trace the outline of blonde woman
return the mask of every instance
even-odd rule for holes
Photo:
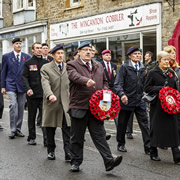
[[[146,93],[153,94],[151,95],[156,95],[156,99],[155,100],[150,106],[150,142],[151,146],[150,151],[150,156],[151,160],[157,161],[161,161],[160,160],[158,153],[157,147],[171,147],[173,156],[174,163],[180,163],[180,152],[178,148],[179,143],[178,124],[177,120],[177,116],[172,114],[169,114],[162,109],[160,101],[158,97],[159,93],[159,92],[164,86],[168,86],[177,89],[176,81],[176,77],[174,73],[174,71],[169,68],[169,63],[170,57],[169,53],[168,53],[164,51],[160,51],[158,54],[157,59],[157,64],[154,69],[153,69],[149,72],[146,80],[144,89]],[[169,76],[169,73],[171,73],[171,76]]]

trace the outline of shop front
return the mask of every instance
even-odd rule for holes
[[[141,48],[144,54],[147,51],[151,51],[155,54],[162,49],[161,26],[161,3],[154,3],[150,4],[144,4],[144,5],[131,8],[123,9],[118,11],[102,14],[97,15],[89,17],[77,19],[69,21],[56,23],[50,25],[50,41],[51,47],[57,44],[65,44],[66,59],[68,59],[71,55],[77,48],[80,43],[84,41],[89,41],[97,49],[98,53],[96,57],[100,60],[101,59],[100,54],[105,49],[110,49],[112,52],[112,59],[115,63],[120,64],[124,62],[127,58],[126,53],[129,47],[133,46],[137,46]]]
[[[20,25],[16,26],[12,26],[7,28],[2,28],[0,32],[0,58],[2,61],[2,54],[12,51],[12,40],[14,37],[18,37],[21,38],[22,42],[22,51],[30,55],[32,55],[32,50],[31,52],[32,46],[32,44],[37,41],[42,42],[46,42],[47,38],[47,20],[42,20],[44,21],[37,21],[30,23]]]

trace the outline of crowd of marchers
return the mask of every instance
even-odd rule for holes
[[[74,53],[74,60],[64,61],[64,53],[63,45],[57,45],[49,51],[48,44],[44,43],[36,42],[32,44],[32,57],[22,52],[22,42],[20,38],[13,38],[12,43],[13,51],[2,55],[1,75],[0,118],[2,118],[4,104],[3,103],[3,95],[7,94],[9,102],[10,133],[8,138],[13,139],[25,136],[21,130],[23,119],[24,107],[27,99],[28,115],[28,134],[27,141],[29,145],[36,145],[36,119],[38,111],[38,122],[42,128],[43,136],[43,143],[47,150],[47,158],[50,160],[56,160],[55,151],[56,146],[55,139],[55,134],[58,127],[62,129],[63,146],[65,155],[65,160],[71,163],[71,172],[78,172],[83,161],[83,149],[85,138],[85,134],[87,127],[95,145],[102,157],[106,171],[110,171],[121,163],[123,158],[122,156],[113,157],[107,140],[111,139],[111,135],[107,134],[104,127],[104,122],[97,119],[91,113],[89,106],[89,101],[93,93],[98,90],[109,89],[119,96],[121,109],[118,115],[114,120],[116,128],[117,151],[124,152],[128,152],[125,143],[125,134],[129,139],[133,139],[132,131],[133,117],[135,115],[142,134],[144,153],[150,156],[150,160],[157,161],[161,160],[158,153],[158,148],[166,149],[171,147],[174,164],[180,164],[180,151],[178,146],[180,145],[180,114],[170,114],[162,108],[159,97],[159,91],[163,88],[167,86],[180,91],[180,68],[176,60],[176,48],[172,46],[165,47],[164,50],[157,53],[156,61],[152,61],[153,53],[148,50],[145,54],[145,61],[143,65],[142,49],[134,46],[129,48],[126,54],[128,58],[117,71],[117,65],[111,61],[111,50],[106,49],[101,52],[102,60],[98,61],[94,59],[96,49],[88,42],[82,42]],[[149,102],[145,102],[143,97],[144,93],[153,96],[153,101]],[[0,130],[4,130],[1,125]]]

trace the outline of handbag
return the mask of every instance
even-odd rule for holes
[[[149,94],[144,92],[144,94],[142,98],[144,101],[148,103],[152,103],[154,99],[155,99],[157,95],[151,95]]]

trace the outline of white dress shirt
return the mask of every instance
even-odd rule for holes
[[[103,60],[106,67],[107,72],[108,71],[107,64],[107,62]],[[110,61],[109,60],[109,64],[110,72],[112,72],[111,68],[112,70],[111,65]]]

